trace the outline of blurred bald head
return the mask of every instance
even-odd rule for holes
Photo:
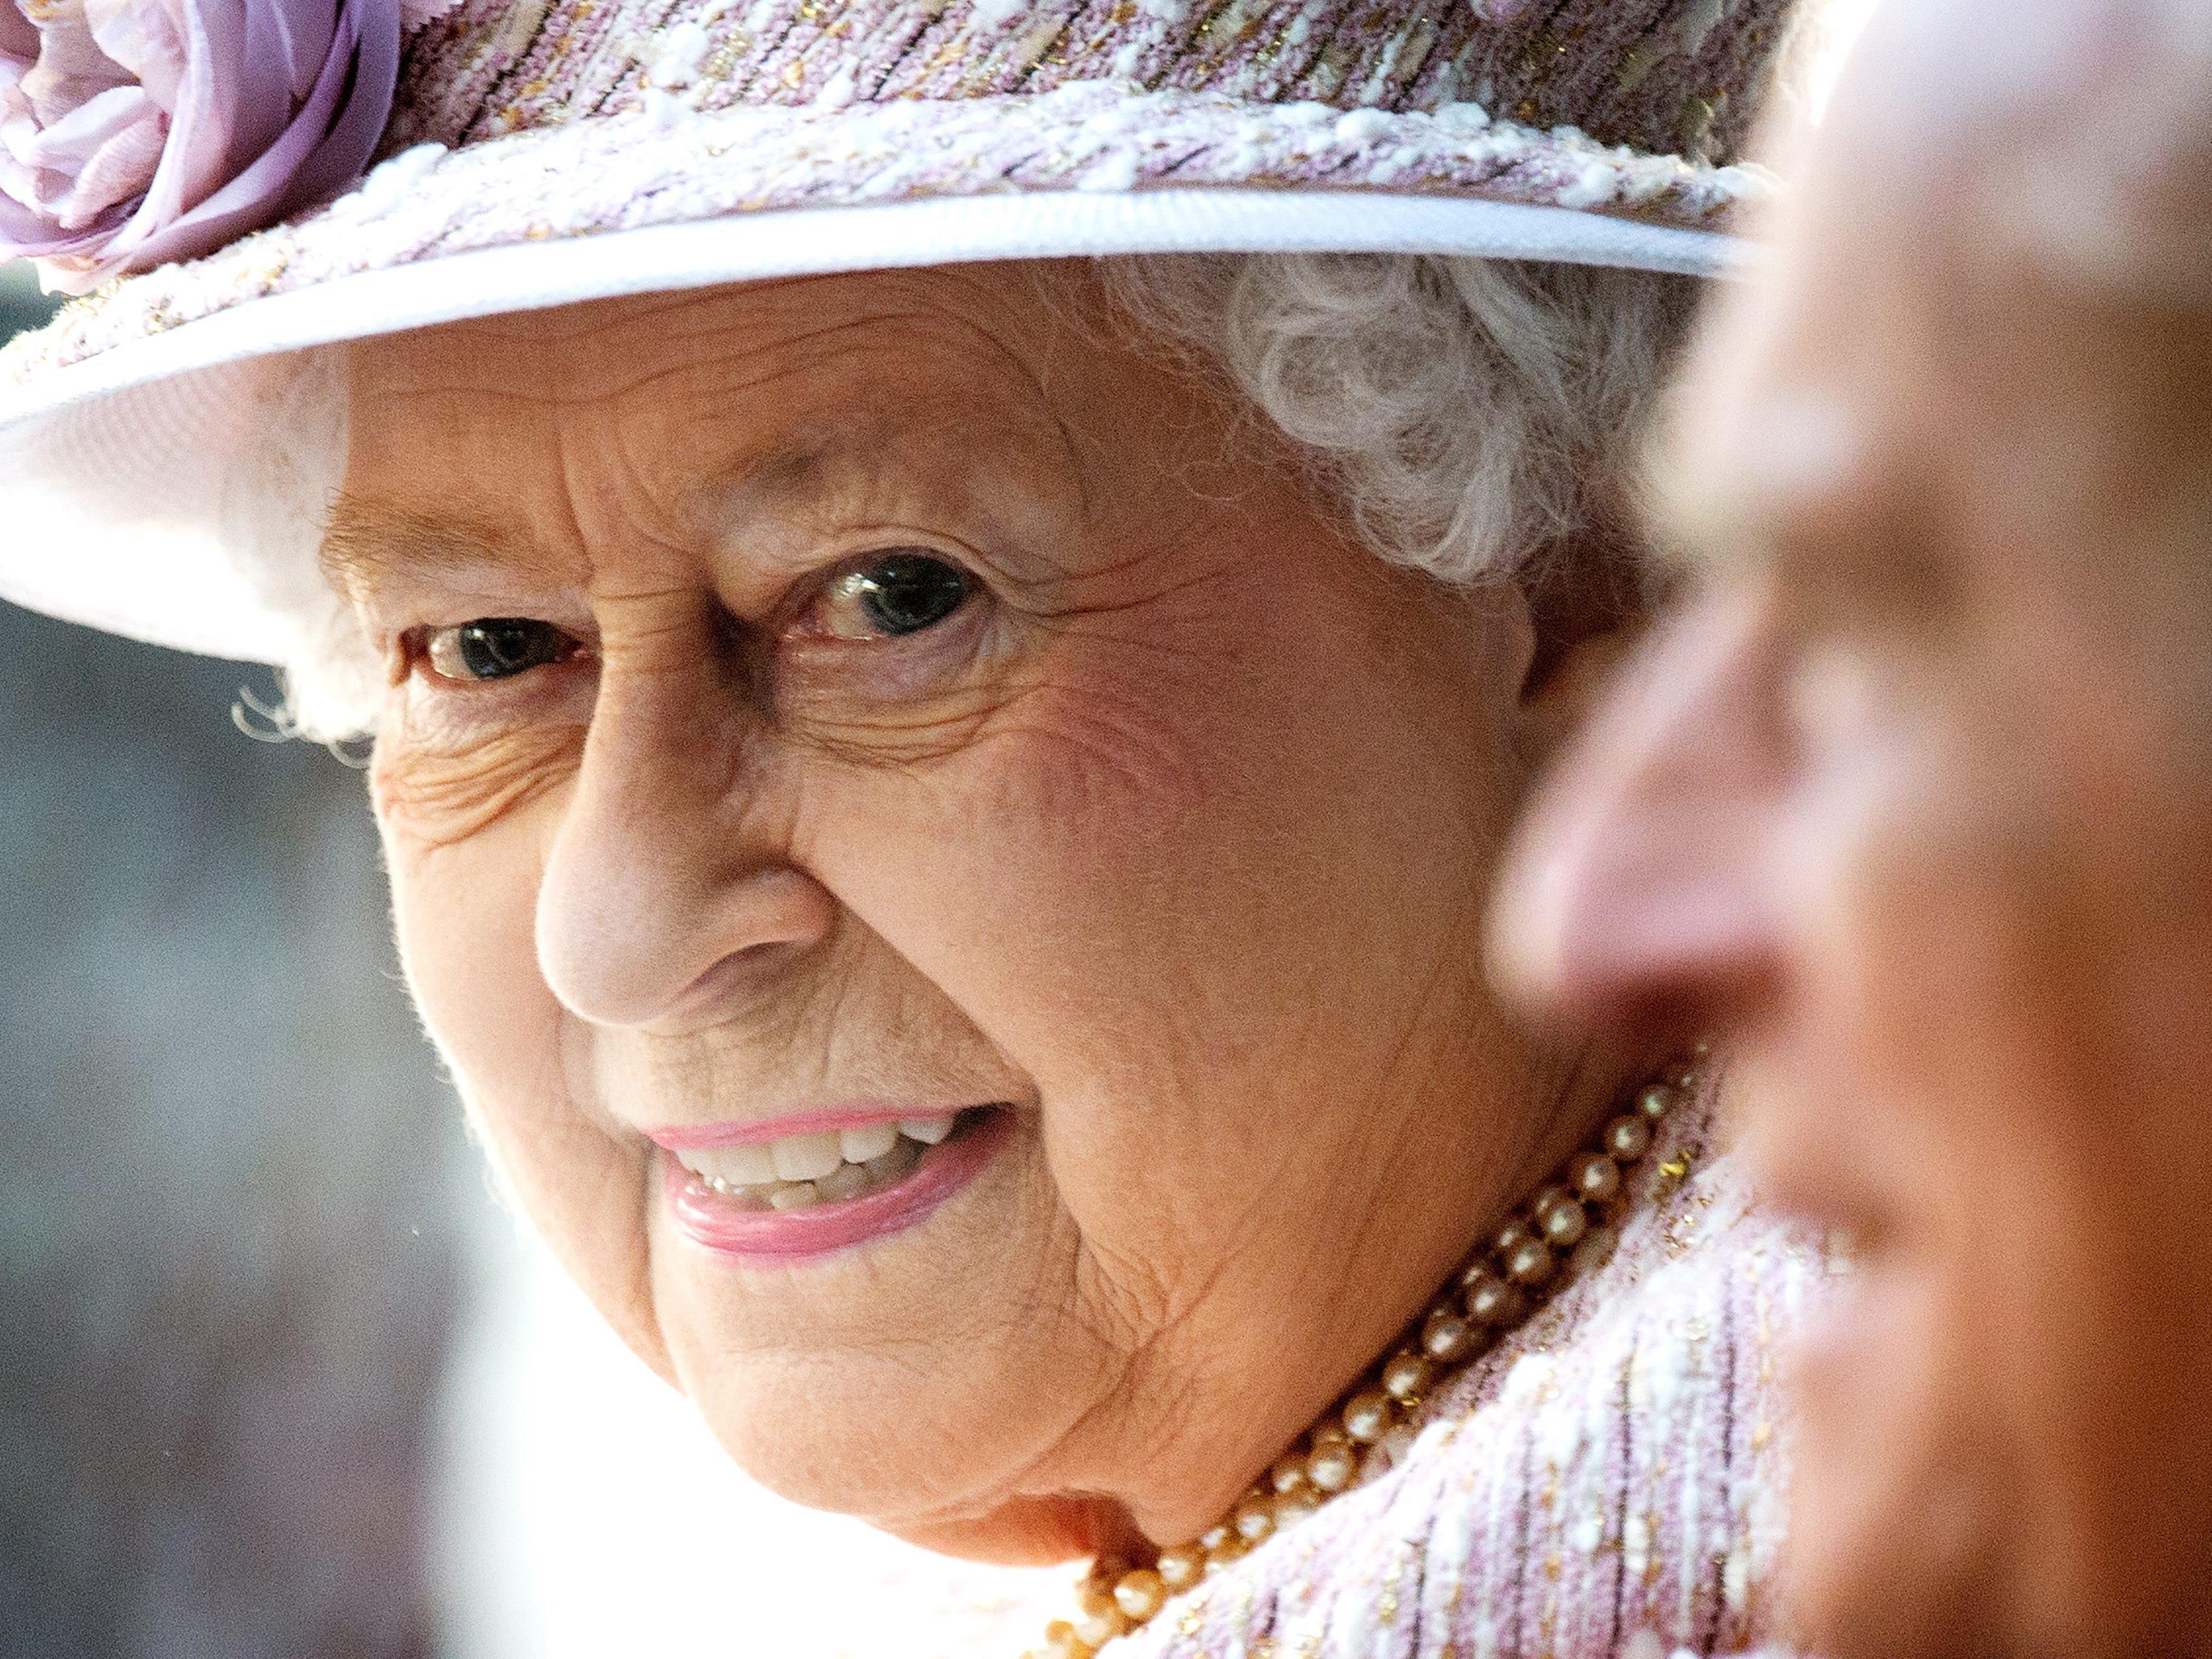
[[[1948,512],[1995,558],[2038,558],[2100,613],[2132,606],[2137,644],[2212,727],[2212,7],[2201,0],[1889,0],[1874,15],[1777,217],[1771,277],[1734,294],[1694,357],[1659,477],[1659,512],[1695,559],[1715,567],[1765,555],[1784,514],[1926,539]]]
[[[1701,343],[1658,471],[1662,512],[1701,580],[1531,814],[1492,943],[1501,974],[1553,1016],[1624,1039],[1662,1024],[1718,1035],[1736,1056],[1750,1152],[1771,1200],[1853,1237],[1857,1266],[1821,1339],[1800,1353],[1790,1595],[1814,1648],[1834,1659],[2212,1655],[2212,1138],[2204,1129],[2212,1043],[2212,6],[2206,0],[1887,0],[1796,173],[1769,266],[1729,298]]]
[[[1931,234],[1974,268],[2032,270],[2057,289],[2146,303],[2202,305],[2212,301],[2212,262],[2203,232],[2212,213],[2212,108],[2205,96],[2212,60],[2212,11],[2197,0],[1892,0],[1875,13],[1809,161],[1799,216],[1820,215],[1838,194],[1864,204],[1877,178],[1886,210],[1864,222],[1892,244]]]

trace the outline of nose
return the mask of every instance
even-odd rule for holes
[[[1578,1029],[1635,1036],[1714,1029],[1770,988],[1778,957],[1771,880],[1775,835],[1790,759],[1786,723],[1781,717],[1769,608],[1758,596],[1734,595],[1701,600],[1663,626],[1622,672],[1522,823],[1507,860],[1490,935],[1492,972],[1506,993],[1538,1014]]]
[[[608,650],[583,757],[543,875],[536,913],[537,951],[547,984],[568,1011],[599,1025],[629,1027],[696,1024],[713,1018],[718,1003],[827,938],[836,924],[836,902],[817,880],[789,862],[789,810],[759,714],[714,665],[713,641],[702,637],[696,652],[659,652],[690,659],[643,665]]]

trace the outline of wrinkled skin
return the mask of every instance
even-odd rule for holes
[[[1359,550],[1285,457],[1192,378],[1117,343],[1083,273],[975,269],[815,279],[459,325],[354,351],[350,466],[326,560],[388,657],[392,690],[372,775],[409,980],[493,1158],[564,1262],[636,1351],[686,1391],[739,1462],[773,1488],[951,1551],[1018,1560],[1196,1532],[1374,1357],[1492,1218],[1593,1122],[1614,1079],[1527,1048],[1485,990],[1479,929],[1488,871],[1534,753],[1565,714],[1529,672],[1539,642],[1517,591],[1453,596]],[[714,1257],[672,1230],[641,1129],[907,1097],[1014,1106],[1013,1139],[977,1181],[916,1228],[819,1261],[764,1269]],[[833,575],[909,547],[970,572],[970,599],[920,632],[870,638],[836,602]],[[471,683],[439,672],[437,632],[483,616],[544,619],[574,653],[509,678]]]
[[[2203,1220],[2212,1164],[2203,1103],[2212,1063],[2212,270],[2206,109],[2212,76],[2201,7],[1933,0],[1886,14],[1837,102],[1767,282],[1735,303],[1703,345],[1680,417],[1670,511],[1701,592],[1622,682],[1526,827],[1494,943],[1503,974],[1528,1000],[1580,1030],[1716,1030],[1735,1047],[1753,1163],[1776,1200],[1853,1239],[1861,1265],[1802,1361],[1791,1590],[1811,1643],[1830,1655],[2138,1655],[2212,1649],[2212,1238]],[[2125,134],[2100,118],[2126,93]]]

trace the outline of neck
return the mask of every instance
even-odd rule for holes
[[[1384,1475],[1414,1448],[1425,1412],[1565,1285],[1601,1272],[1620,1243],[1619,1229],[1637,1202],[1632,1176],[1680,1112],[1695,1110],[1700,1085],[1696,1060],[1676,1055],[1629,1076],[1620,1067],[1578,1062],[1566,1069],[1586,1082],[1559,1094],[1560,1133],[1583,1116],[1586,1086],[1606,1120],[1542,1170],[1546,1183],[1474,1249],[1405,1334],[1401,1346],[1309,1430],[1215,1523],[1191,1540],[1146,1556],[1097,1559],[1076,1596],[1075,1650],[1087,1654],[1158,1614],[1173,1595],[1227,1566],[1285,1527],[1297,1526],[1364,1477]],[[1662,1163],[1659,1176],[1680,1181],[1683,1170]],[[1595,1093],[1597,1080],[1609,1080],[1613,1088]]]

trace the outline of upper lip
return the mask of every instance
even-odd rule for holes
[[[854,1103],[815,1109],[787,1112],[769,1118],[665,1126],[645,1131],[647,1137],[666,1151],[678,1152],[761,1143],[798,1135],[825,1133],[880,1123],[947,1116],[990,1103],[969,1102],[955,1104],[915,1102],[890,1103]]]

